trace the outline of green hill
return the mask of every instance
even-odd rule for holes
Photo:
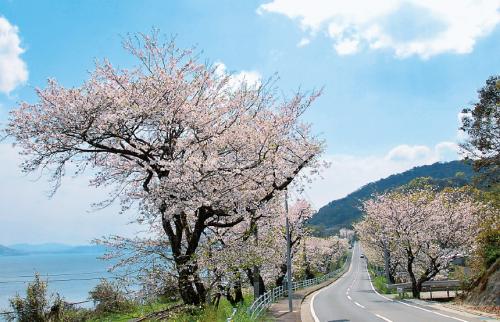
[[[392,175],[388,177],[366,185],[345,197],[331,202],[322,208],[310,219],[309,224],[314,227],[318,235],[328,235],[334,233],[339,229],[343,227],[349,227],[357,220],[361,217],[362,213],[360,209],[363,201],[370,198],[374,194],[380,194],[387,191],[392,190],[407,184],[414,179],[424,177],[424,181],[433,185],[439,188],[450,187],[459,187],[465,185],[471,181],[473,174],[473,170],[470,164],[463,161],[450,161],[452,162],[438,163],[430,165],[416,167],[402,173]]]

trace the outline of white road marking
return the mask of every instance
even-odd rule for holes
[[[438,312],[433,311],[417,306],[413,305],[400,301],[395,301],[397,302],[407,306],[415,308],[431,313],[445,317],[463,322],[468,322],[468,321],[458,318],[451,316],[446,315]]]
[[[316,296],[319,292],[318,292],[314,294],[311,300],[310,305],[310,310],[312,314],[313,318],[315,322],[320,322],[320,320],[318,318],[316,314],[313,306],[314,300]]]
[[[350,300],[352,300],[352,299],[348,294],[347,298]]]
[[[314,300],[317,294],[326,289],[331,287],[339,281],[346,275],[351,271],[353,265],[354,252],[354,248],[351,256],[351,260],[348,271],[334,282],[328,286],[319,290],[315,293],[311,299],[310,306],[310,310],[312,315],[315,322],[320,322],[319,318],[318,318],[314,309]]]
[[[394,300],[391,299],[387,297],[380,294],[374,287],[372,283],[370,274],[368,272],[368,275],[371,287],[374,292],[381,297],[389,301],[393,302]]]
[[[387,300],[392,302],[396,302],[404,305],[418,309],[441,316],[463,322],[468,322],[468,321],[458,318],[433,311],[420,307],[406,303],[401,301],[393,300],[382,295],[377,291],[376,290],[373,285],[371,279],[369,272],[368,275],[371,287],[374,292],[378,295]]]
[[[357,302],[355,300],[354,302],[355,304],[360,307],[364,309],[365,309],[365,307]]]
[[[387,322],[393,322],[391,320],[382,316],[378,314],[375,314],[377,317]]]

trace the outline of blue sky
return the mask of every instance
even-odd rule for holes
[[[35,102],[34,87],[43,87],[47,78],[52,77],[67,86],[79,86],[92,68],[94,59],[109,58],[113,64],[125,67],[134,64],[120,46],[121,37],[130,32],[149,32],[153,26],[168,35],[177,35],[177,43],[183,47],[197,45],[203,52],[203,59],[224,64],[228,70],[269,77],[276,72],[280,75],[279,86],[286,95],[299,88],[308,89],[324,87],[324,94],[304,117],[313,124],[313,129],[325,139],[328,145],[325,157],[334,163],[324,174],[325,179],[312,184],[307,196],[316,207],[349,193],[365,183],[418,165],[457,158],[455,145],[460,138],[457,132],[459,110],[476,98],[476,90],[482,86],[487,77],[500,72],[500,4],[499,0],[470,4],[465,1],[413,1],[393,0],[381,2],[367,1],[287,1],[277,0],[247,1],[11,1],[0,1],[0,126],[6,122],[8,113],[21,100]],[[0,161],[4,165],[0,171],[0,195],[5,199],[0,204],[0,244],[52,241],[82,243],[100,235],[125,231],[131,234],[135,228],[125,225],[130,215],[116,215],[116,207],[89,214],[90,203],[98,201],[103,192],[93,191],[86,186],[87,178],[68,179],[55,197],[49,200],[46,196],[48,185],[43,179],[33,183],[34,178],[21,175],[16,165],[21,161],[8,141],[0,144]]]

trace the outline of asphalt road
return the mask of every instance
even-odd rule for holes
[[[353,248],[353,257],[349,271],[341,278],[334,283],[314,294],[310,304],[311,312],[316,322],[342,322],[346,321],[375,322],[385,321],[390,322],[423,322],[432,321],[441,322],[464,321],[482,321],[481,319],[465,317],[456,313],[442,310],[425,305],[417,305],[408,301],[392,300],[376,292],[373,288],[367,269],[367,264],[365,258],[360,258],[361,251],[358,243]]]

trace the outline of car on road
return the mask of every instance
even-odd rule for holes
[[[361,253],[360,258],[365,258],[364,254],[362,254]]]

